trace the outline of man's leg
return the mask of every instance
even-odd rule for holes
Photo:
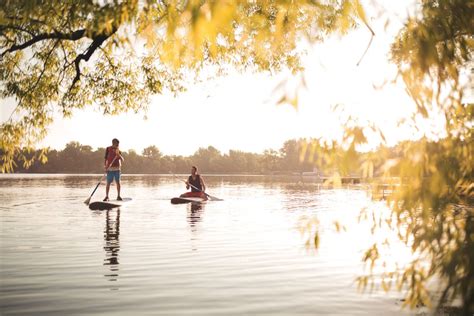
[[[104,201],[108,201],[109,197],[109,195],[110,185],[113,179],[111,176],[110,172],[107,172],[106,181],[106,198],[105,196]]]
[[[110,185],[111,183],[107,181],[106,186],[106,196],[104,200],[105,201],[109,199],[109,195]]]
[[[117,188],[117,198],[118,200],[121,196],[120,197],[121,186],[120,181],[118,181],[116,182]]]
[[[115,176],[116,183],[117,187],[117,199],[120,200],[121,200],[121,196],[120,194],[121,190],[120,175],[120,171],[117,171],[116,175]]]

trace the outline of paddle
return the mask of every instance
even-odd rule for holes
[[[175,175],[173,176],[184,182],[193,188],[203,193],[212,201],[222,201],[224,200],[210,195],[202,190],[201,190],[190,183],[180,178]]]
[[[117,155],[112,161],[109,166],[106,170],[104,174],[103,174],[95,188],[92,193],[84,202],[84,204],[89,205],[92,197],[96,191],[106,174],[107,172],[110,168],[114,162],[117,157]]]

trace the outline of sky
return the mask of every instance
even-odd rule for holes
[[[56,149],[63,149],[68,142],[73,141],[96,148],[108,146],[113,138],[119,138],[122,150],[134,149],[138,152],[149,145],[156,145],[164,154],[189,155],[201,147],[213,146],[224,153],[231,149],[262,153],[266,149],[279,149],[286,140],[303,137],[320,137],[328,139],[340,137],[342,130],[338,114],[331,110],[332,105],[342,104],[346,112],[382,127],[386,135],[388,144],[394,144],[399,140],[415,137],[412,130],[397,127],[397,122],[411,113],[415,106],[406,94],[402,84],[382,84],[396,76],[396,67],[388,62],[388,52],[392,41],[412,1],[389,2],[392,7],[386,7],[391,23],[388,28],[384,28],[384,20],[371,19],[371,26],[377,34],[359,66],[357,64],[366,49],[371,36],[369,30],[363,26],[343,37],[333,36],[323,43],[313,46],[303,58],[304,74],[306,87],[299,90],[299,104],[297,110],[289,105],[276,105],[281,92],[275,89],[283,80],[287,80],[289,92],[298,81],[287,72],[271,76],[267,73],[231,73],[226,76],[189,86],[187,91],[175,97],[170,95],[152,96],[146,121],[143,114],[128,113],[115,116],[104,116],[99,112],[89,109],[75,111],[72,118],[65,119],[58,114],[46,137],[38,147],[47,146]],[[2,121],[10,115],[14,104],[3,99],[1,106]]]

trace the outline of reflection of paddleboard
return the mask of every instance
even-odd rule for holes
[[[89,204],[89,208],[92,210],[105,210],[120,207],[132,201],[132,198],[123,198],[123,200],[118,200],[100,201],[96,201]]]
[[[171,199],[171,203],[174,204],[195,203],[202,203],[206,201],[206,199],[199,197],[176,197]]]

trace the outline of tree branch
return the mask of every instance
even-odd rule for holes
[[[68,59],[68,55],[66,51],[62,42],[60,42],[60,45],[63,53],[64,59],[63,67],[58,75],[58,79],[57,83],[58,87],[61,86],[63,80],[66,73],[66,71],[70,64]]]
[[[99,49],[103,52],[103,53],[107,60],[109,64],[112,68],[114,72],[115,76],[116,74],[116,69],[118,68],[113,62],[107,52],[102,48]]]
[[[47,66],[47,64],[52,53],[60,41],[59,39],[57,40],[56,40],[53,46],[49,52],[44,62],[43,68],[36,82],[28,91],[29,92],[35,89],[38,84],[43,76]]]
[[[372,42],[375,35],[375,33],[368,23],[364,20],[363,21],[363,22],[369,30],[371,34],[371,38],[370,39],[366,49],[363,54],[359,60],[356,65],[359,66],[367,52],[370,47]]]
[[[68,40],[75,41],[85,37],[86,32],[85,28],[71,33],[62,33],[58,32],[48,33],[44,33],[33,36],[33,38],[21,44],[11,46],[10,48],[1,53],[2,58],[6,53],[10,53],[15,51],[24,49],[38,42],[49,39]],[[98,37],[105,36],[103,35],[99,35]]]
[[[95,51],[96,50],[101,46],[103,42],[113,34],[117,30],[112,30],[114,31],[110,34],[106,35],[100,35],[94,38],[93,42],[91,44],[88,48],[85,53],[80,54],[75,58],[74,62],[76,71],[76,75],[73,80],[69,89],[69,92],[80,79],[81,74],[80,65],[81,60],[83,60],[87,62]]]

